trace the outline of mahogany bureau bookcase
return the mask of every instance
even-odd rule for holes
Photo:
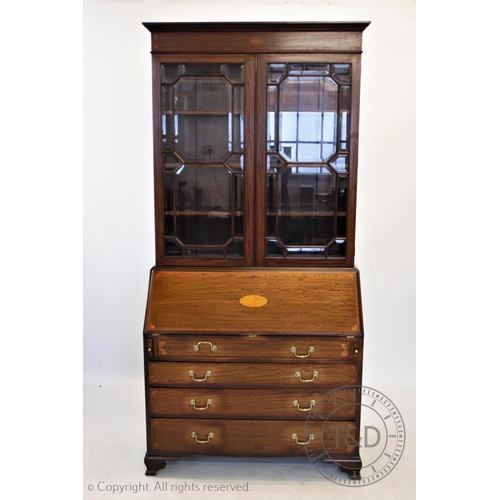
[[[146,475],[154,475],[170,461],[188,456],[303,457],[308,443],[337,441],[334,455],[327,458],[356,479],[362,466],[357,444],[327,433],[308,433],[305,425],[318,400],[334,389],[362,384],[363,330],[359,273],[354,264],[360,74],[362,32],[370,23],[270,23],[143,23],[151,33],[152,55],[156,264],[151,271],[144,329],[147,434]],[[359,439],[360,414],[356,391],[346,393],[350,409],[338,414],[339,427]]]

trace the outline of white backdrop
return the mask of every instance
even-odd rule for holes
[[[150,35],[141,22],[193,21],[372,21],[363,36],[363,45],[356,251],[356,265],[360,268],[365,330],[364,385],[374,387],[413,386],[415,379],[415,9],[413,0],[291,1],[270,0],[222,2],[178,0],[119,0],[97,1],[84,0],[84,376],[87,383],[142,381],[142,332],[149,272],[154,263],[153,187]]]

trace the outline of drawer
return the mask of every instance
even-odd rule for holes
[[[306,456],[305,446],[313,439],[325,444],[325,448],[336,454],[353,454],[355,450],[350,444],[356,434],[355,422],[349,421],[338,421],[335,426],[329,426],[313,431],[323,433],[304,436],[304,421],[236,420],[184,419],[152,418],[150,422],[150,436],[151,450],[172,456],[189,455],[210,455],[229,456],[233,455],[250,456]]]
[[[312,410],[319,407],[328,413],[333,410],[326,407],[324,398],[325,390],[310,390],[302,387],[298,387],[292,390],[286,391],[275,389],[240,389],[158,388],[150,389],[150,414],[155,416],[201,418],[256,418],[305,420]],[[329,415],[329,419],[343,419],[356,418],[356,392],[353,390],[340,393],[336,398],[335,413]]]
[[[348,360],[352,359],[359,349],[359,339],[341,339],[332,337],[306,336],[261,336],[209,335],[163,335],[154,338],[153,347],[153,355],[158,358],[174,360],[201,360],[205,361],[214,360],[229,361],[264,360],[274,360],[282,362],[299,362],[304,360],[317,361]]]
[[[356,364],[348,363],[317,364],[249,363],[170,362],[169,362],[149,362],[149,383],[153,385],[164,385],[174,387],[200,387],[241,388],[305,387],[323,386],[330,390],[336,387],[358,383],[358,368]]]

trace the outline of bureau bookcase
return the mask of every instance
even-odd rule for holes
[[[305,447],[315,439],[336,452],[327,458],[356,479],[362,466],[357,440],[339,439],[338,430],[359,438],[360,414],[356,393],[347,391],[345,409],[336,413],[337,434],[305,432],[307,418],[324,395],[337,388],[362,384],[363,330],[359,273],[354,264],[361,42],[366,23],[143,23],[151,33],[152,58],[156,264],[150,274],[144,333],[147,432],[146,475],[154,475],[170,461],[186,456],[306,457]]]

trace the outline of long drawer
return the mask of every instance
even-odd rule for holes
[[[320,430],[321,434],[305,434],[304,421],[235,420],[186,419],[152,418],[150,427],[151,449],[155,452],[161,452],[168,456],[185,455],[297,456],[306,456],[305,446],[313,440],[320,440],[329,451],[335,454],[347,454],[354,453],[354,448],[348,444],[352,442],[352,436],[356,435],[355,422],[339,421],[333,426],[325,426]]]
[[[174,387],[202,387],[241,388],[250,387],[261,388],[315,386],[325,386],[331,389],[346,385],[358,384],[358,372],[356,364],[348,363],[319,364],[311,363],[296,364],[262,363],[221,363],[199,362],[149,362],[149,383],[153,385],[164,385]]]
[[[155,416],[201,418],[278,418],[282,419],[305,420],[313,409],[325,407],[324,399],[325,391],[315,389],[313,390],[298,387],[292,390],[285,391],[276,389],[241,389],[157,388],[150,389],[150,414]],[[356,418],[356,395],[355,391],[340,392],[336,399],[334,408],[329,409],[329,419],[343,419]]]
[[[247,336],[199,334],[195,335],[164,335],[153,338],[153,357],[168,360],[238,361],[257,360],[261,361],[274,360],[285,362],[299,362],[306,359],[312,361],[345,361],[353,359],[359,348],[359,339],[337,339],[333,337],[305,336],[298,337],[290,336]]]

